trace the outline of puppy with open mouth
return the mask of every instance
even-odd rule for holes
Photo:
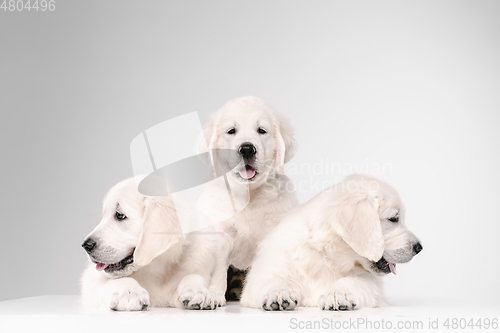
[[[104,201],[101,222],[85,239],[82,245],[91,263],[82,276],[81,285],[82,300],[84,304],[116,310],[145,310],[148,306],[161,307],[187,307],[191,309],[213,309],[218,305],[214,294],[208,290],[215,261],[215,240],[211,233],[201,234],[191,233],[186,235],[182,234],[177,214],[182,210],[185,217],[193,209],[186,204],[176,200],[175,204],[170,196],[155,197],[142,195],[138,190],[138,186],[143,177],[137,177],[120,182],[109,191]],[[196,252],[196,259],[191,258]]]
[[[396,275],[396,264],[408,262],[422,250],[422,245],[416,236],[408,230],[404,224],[405,216],[404,206],[397,192],[389,184],[368,176],[354,175],[348,177],[342,182],[322,192],[308,202],[291,211],[262,243],[253,265],[248,275],[241,300],[244,306],[272,310],[292,310],[298,306],[319,307],[324,310],[350,310],[366,307],[378,307],[385,304],[380,276],[392,273]]]
[[[242,179],[251,181],[258,175],[255,165],[256,155],[257,151],[255,146],[249,142],[245,142],[239,146],[238,150],[242,158],[241,165],[238,169],[238,174]]]
[[[210,289],[217,294],[221,302],[225,301],[227,270],[230,265],[239,270],[246,270],[251,266],[258,244],[278,223],[287,212],[298,204],[291,181],[283,172],[284,165],[292,158],[296,149],[292,128],[288,120],[279,114],[275,110],[258,98],[254,97],[241,97],[228,102],[211,116],[205,125],[197,149],[198,154],[211,152],[213,169],[224,170],[224,179],[206,185],[204,191],[197,204],[198,210],[207,220],[211,220],[220,238],[218,242],[216,272]]]

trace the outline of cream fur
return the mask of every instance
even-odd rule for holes
[[[255,260],[249,273],[243,291],[241,302],[244,306],[272,310],[291,310],[298,306],[318,307],[328,310],[347,310],[365,307],[379,307],[385,304],[382,287],[381,276],[385,274],[376,268],[373,263],[384,257],[388,262],[395,263],[407,262],[415,256],[413,246],[420,241],[404,226],[404,207],[398,194],[391,186],[377,179],[367,176],[354,175],[347,178],[342,182],[322,192],[308,202],[291,211],[261,244]],[[397,215],[400,222],[394,223],[387,219]]]
[[[182,235],[177,217],[177,210],[193,211],[190,207],[176,201],[175,207],[170,197],[150,197],[139,194],[137,187],[142,177],[122,181],[111,189],[104,200],[102,221],[87,237],[94,239],[97,243],[96,247],[89,257],[92,262],[84,272],[81,282],[81,295],[84,304],[116,310],[142,310],[149,306],[160,307],[185,307],[196,309],[214,309],[217,305],[215,295],[208,290],[214,269],[216,241],[212,230],[202,230],[211,234],[195,233]],[[112,263],[122,261],[135,247],[134,262],[115,272],[96,271],[95,262]],[[128,216],[124,221],[118,221],[115,216],[117,210]]]
[[[254,179],[247,180],[240,177],[236,168],[226,176],[230,189],[229,194],[225,182],[221,181],[208,184],[197,206],[201,215],[218,222],[213,226],[219,233],[216,270],[210,289],[217,295],[220,302],[224,302],[228,266],[232,265],[239,269],[246,269],[251,266],[259,243],[278,223],[287,212],[297,205],[296,194],[286,189],[290,179],[282,174],[284,164],[292,158],[295,152],[296,145],[290,123],[261,100],[254,97],[244,97],[230,101],[212,115],[204,128],[204,135],[199,139],[198,153],[214,149],[232,149],[236,151],[243,142],[251,142],[256,148],[255,168],[257,172]],[[232,198],[234,206],[230,212],[223,203],[228,194]],[[266,129],[265,135],[258,132],[261,127]],[[227,133],[232,127],[236,133],[232,135]]]

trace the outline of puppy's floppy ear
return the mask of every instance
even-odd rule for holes
[[[295,154],[297,148],[297,144],[294,137],[293,129],[288,119],[278,114],[275,114],[275,123],[274,128],[275,132],[276,152],[275,163],[274,168],[277,173],[283,173],[284,164],[286,164]]]
[[[374,196],[363,193],[354,193],[350,192],[343,195],[340,201],[336,203],[332,224],[335,232],[339,234],[350,247],[361,256],[373,261],[377,261],[382,258],[384,250],[384,240],[378,213],[378,199]]]
[[[148,265],[154,258],[168,250],[173,245],[182,239],[183,237],[180,225],[174,205],[170,198],[160,197],[144,197],[144,213],[142,230],[134,254],[134,263],[141,267]]]
[[[219,111],[211,115],[203,127],[203,130],[198,137],[197,142],[195,149],[195,154],[201,154],[206,152],[209,150],[214,149],[216,143],[218,138],[216,127],[218,122],[219,116],[218,117]]]
[[[206,124],[204,125],[203,130],[198,137],[197,142],[195,149],[195,153],[199,156],[206,165],[211,165],[212,161],[207,157],[211,155],[211,150],[213,150],[217,141],[218,137],[216,129],[216,116],[211,116],[208,120]],[[205,153],[210,152],[210,155]]]

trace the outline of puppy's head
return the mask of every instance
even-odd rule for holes
[[[256,97],[243,97],[227,102],[223,107],[213,114],[205,126],[203,134],[199,138],[197,153],[212,151],[215,164],[225,164],[225,170],[233,170],[228,174],[237,182],[247,184],[252,188],[258,187],[264,182],[272,171],[282,174],[284,165],[292,158],[295,153],[296,145],[290,123],[284,118],[279,115],[268,105]],[[230,150],[234,153],[216,155],[218,151],[222,152]]]
[[[396,190],[386,183],[369,176],[354,175],[347,178],[341,185],[339,200],[334,200],[333,206],[335,214],[332,219],[333,229],[359,255],[365,259],[360,262],[374,274],[381,274],[396,273],[396,264],[408,262],[424,248],[416,236],[408,230],[404,223],[405,213],[403,204]]]
[[[132,178],[121,182],[113,187],[108,193],[104,200],[102,218],[98,226],[86,237],[82,246],[87,253],[90,261],[95,264],[98,271],[102,271],[112,278],[116,278],[130,275],[136,270],[147,265],[157,256],[163,253],[173,245],[181,240],[182,236],[175,209],[170,197],[150,197],[142,195],[137,189],[141,178]]]

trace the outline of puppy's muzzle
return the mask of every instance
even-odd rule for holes
[[[86,252],[90,254],[93,250],[95,247],[97,243],[93,240],[89,238],[84,241],[84,242],[81,246],[83,247]]]
[[[239,147],[238,151],[241,156],[246,160],[248,160],[252,158],[256,155],[257,151],[256,147],[253,144],[249,143],[244,143]]]

